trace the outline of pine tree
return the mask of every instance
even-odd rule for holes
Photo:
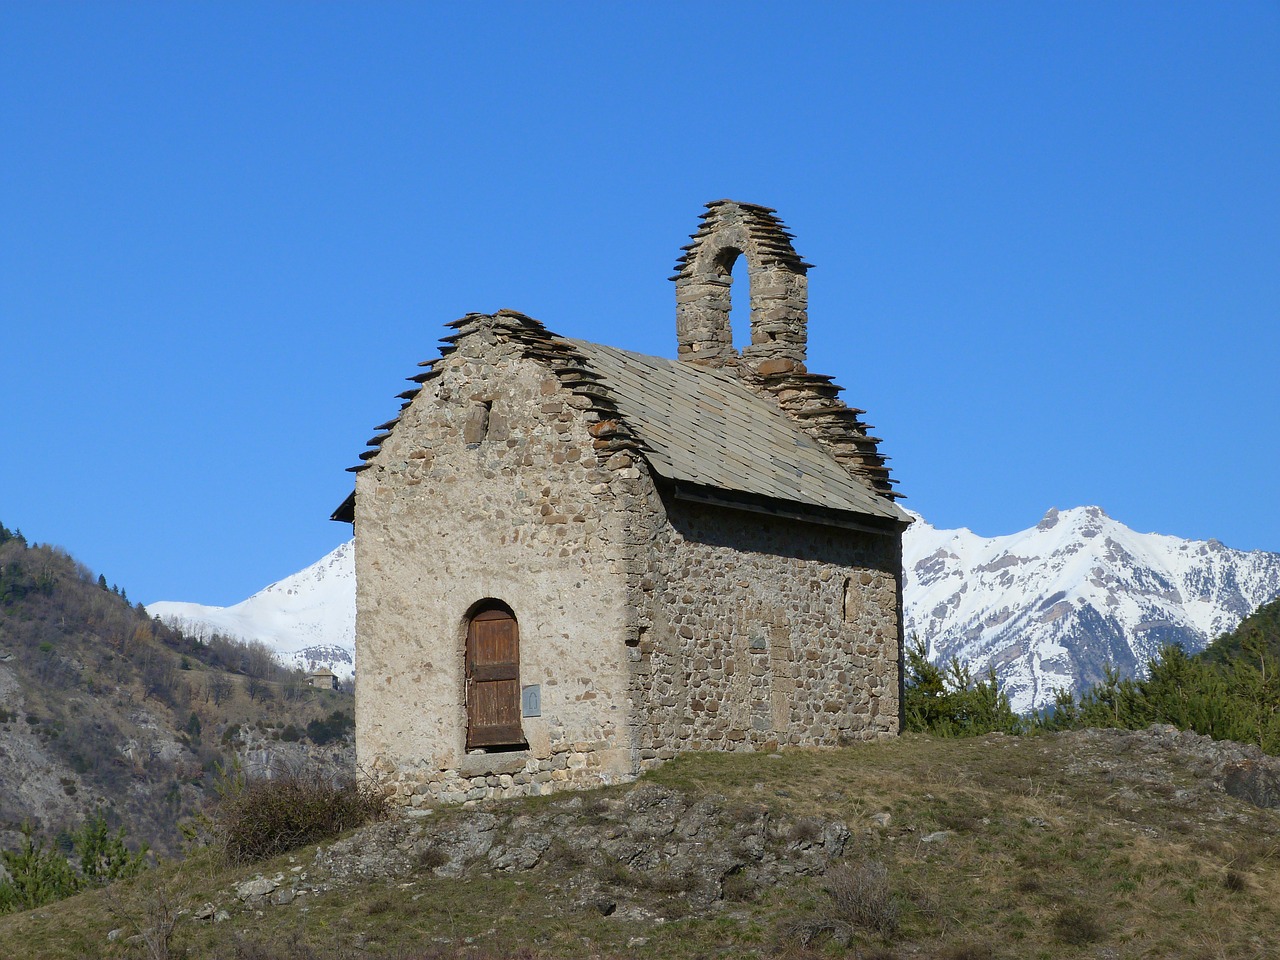
[[[907,678],[904,703],[907,729],[944,736],[976,736],[992,732],[1019,733],[1024,725],[1012,710],[1007,694],[1001,691],[993,669],[989,668],[985,680],[976,682],[968,666],[954,657],[944,669],[928,661],[925,643],[914,635],[906,651]]]
[[[0,883],[0,914],[33,908],[68,897],[86,888],[102,886],[137,875],[146,867],[147,846],[143,845],[137,852],[130,851],[125,843],[126,831],[122,826],[114,835],[108,828],[105,814],[99,812],[87,820],[71,837],[71,858],[55,846],[46,848],[44,840],[35,836],[30,823],[22,827],[23,841],[19,850],[0,852],[0,857],[8,874]]]
[[[145,866],[146,844],[135,852],[130,851],[125,844],[126,832],[123,826],[114,834],[109,831],[105,815],[100,812],[88,820],[74,836],[74,849],[79,860],[82,882],[87,886],[101,886],[137,875]]]
[[[35,837],[31,824],[22,826],[23,840],[20,850],[0,852],[0,856],[8,873],[8,878],[0,882],[0,913],[29,909],[70,896],[81,887],[80,879],[66,858],[55,849],[46,849],[43,839]]]

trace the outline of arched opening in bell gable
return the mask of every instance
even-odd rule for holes
[[[715,262],[718,274],[728,280],[729,286],[726,295],[728,310],[726,318],[734,351],[739,355],[752,343],[752,326],[751,271],[746,257],[736,248],[728,247],[718,255]]]

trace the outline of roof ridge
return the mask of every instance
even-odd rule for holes
[[[738,494],[879,519],[881,523],[905,522],[905,514],[894,505],[883,461],[863,464],[863,475],[850,470],[841,457],[840,438],[822,410],[812,416],[822,429],[810,430],[783,405],[751,384],[724,371],[556,334],[536,319],[508,308],[492,314],[469,313],[447,325],[455,332],[443,338],[439,358],[422,363],[430,369],[408,378],[416,386],[400,394],[405,410],[425,385],[442,373],[440,362],[455,353],[461,340],[487,330],[517,347],[520,355],[543,363],[568,391],[584,399],[583,411],[594,420],[589,427],[595,451],[610,466],[631,466],[635,455],[643,456],[654,473],[675,482],[715,487]],[[400,415],[380,426],[352,472],[365,470],[399,424]],[[354,501],[350,496],[334,514],[334,519],[350,519]],[[865,445],[876,443],[863,433],[856,455],[865,459]],[[852,409],[840,404],[841,418],[858,417]],[[813,377],[829,389],[829,378]]]

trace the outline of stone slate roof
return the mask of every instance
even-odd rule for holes
[[[650,468],[666,479],[816,507],[905,522],[908,515],[888,498],[874,495],[769,401],[754,394],[733,375],[688,363],[649,356],[571,338],[567,340],[584,355],[588,367],[598,373],[622,419],[630,427]]]
[[[672,482],[785,504],[866,517],[887,526],[909,524],[909,515],[888,496],[878,494],[854,477],[815,440],[770,401],[753,393],[731,374],[689,363],[650,356],[552,334],[538,321],[510,309],[490,315],[469,314],[449,325],[457,331],[444,339],[443,357],[455,351],[457,341],[483,326],[500,337],[518,343],[525,355],[547,364],[566,387],[589,399],[602,420],[592,432],[613,448],[638,451],[658,476]],[[399,416],[381,426],[352,472],[365,470],[399,420]],[[420,385],[399,395],[407,408],[424,383],[439,375],[435,360],[422,362],[429,370],[408,379]],[[354,518],[354,491],[332,515],[332,519],[351,522]]]

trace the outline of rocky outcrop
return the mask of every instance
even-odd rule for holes
[[[720,796],[695,798],[659,785],[641,784],[626,791],[567,797],[543,808],[501,802],[481,810],[447,810],[370,825],[316,851],[309,865],[298,863],[283,873],[247,876],[227,891],[222,904],[206,903],[199,916],[212,922],[223,908],[257,910],[305,902],[309,896],[374,881],[411,881],[417,875],[460,877],[540,871],[556,878],[570,908],[590,907],[608,915],[652,917],[665,910],[685,915],[709,911],[745,890],[759,890],[789,876],[821,875],[842,854],[851,833],[843,821],[824,818],[779,818],[764,805],[733,803]]]
[[[700,931],[778,922],[788,940],[820,937],[852,946],[855,925],[885,931],[908,900],[924,915],[946,897],[972,897],[988,877],[973,871],[974,858],[1002,849],[1010,859],[1007,889],[1036,897],[1087,898],[1095,893],[1084,874],[1068,870],[1060,887],[1051,886],[1050,872],[1077,858],[1117,855],[1115,876],[1128,876],[1127,846],[1150,842],[1145,855],[1170,855],[1175,890],[1182,890],[1188,863],[1205,863],[1197,889],[1239,905],[1252,889],[1265,899],[1275,871],[1249,864],[1250,850],[1269,865],[1275,832],[1280,760],[1247,746],[1155,726],[1141,731],[1093,730],[1023,737],[994,734],[974,740],[944,741],[913,737],[832,757],[831,752],[784,752],[727,766],[722,761],[684,770],[684,784],[720,777],[727,797],[648,782],[573,795],[419,810],[221,881],[221,888],[204,887],[182,922],[211,927],[227,920],[226,935],[248,936],[317,921],[335,907],[354,919],[349,941],[359,950],[378,934],[376,918],[361,929],[360,921],[421,900],[424,920],[441,890],[476,891],[475,913],[487,923],[502,892],[518,890],[552,926],[591,920],[589,912],[623,921],[599,925],[614,931],[656,931],[664,921],[692,918]],[[826,900],[848,906],[852,889],[872,914],[855,921]],[[936,887],[926,891],[903,879],[927,861]],[[432,942],[470,945],[481,938],[441,932]],[[808,817],[814,800],[832,805],[829,813]],[[1258,948],[1229,955],[1270,956]],[[944,955],[912,946],[911,955]],[[1222,854],[1216,862],[1205,861],[1204,850]],[[792,911],[779,918],[780,901]]]
[[[1280,808],[1280,757],[1266,755],[1257,746],[1218,740],[1166,724],[1155,724],[1142,731],[1095,729],[1058,735],[1073,738],[1078,744],[1072,766],[1077,771],[1102,769],[1123,784],[1115,795],[1121,803],[1127,792],[1150,787],[1170,794],[1171,804],[1187,807],[1225,794],[1263,808]]]

